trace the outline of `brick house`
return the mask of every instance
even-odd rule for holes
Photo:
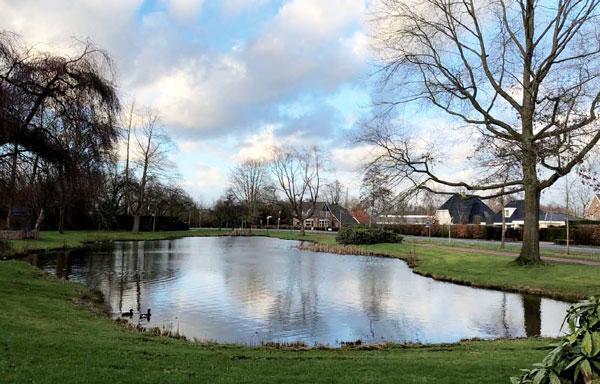
[[[586,208],[584,214],[584,219],[591,220],[600,220],[600,195],[595,193],[592,199]]]
[[[317,202],[312,217],[305,219],[304,226],[309,229],[338,229],[342,226],[359,224],[358,222],[350,213],[347,209],[337,204],[331,204],[324,202]],[[297,217],[294,217],[293,221],[295,226],[299,226],[299,221]],[[306,203],[306,207],[303,211],[303,215],[307,213],[310,208]]]

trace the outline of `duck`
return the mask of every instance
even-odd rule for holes
[[[147,311],[147,313],[141,313],[140,315],[140,319],[147,319],[149,320],[151,316],[151,311],[150,307]]]
[[[133,317],[133,309],[131,309],[127,312],[125,312],[121,314],[121,317]]]

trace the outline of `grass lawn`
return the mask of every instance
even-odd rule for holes
[[[509,243],[505,244],[505,248],[503,250],[498,244],[484,241],[479,241],[478,243],[460,242],[454,241],[448,242],[448,239],[438,238],[433,238],[429,239],[425,237],[421,238],[412,238],[406,239],[406,243],[425,244],[434,244],[447,247],[466,248],[470,248],[495,251],[501,251],[511,253],[519,253],[521,248],[520,244]],[[592,253],[579,250],[577,246],[572,246],[568,255],[566,250],[542,248],[540,250],[542,256],[549,256],[570,259],[577,259],[595,261],[600,261],[600,253]],[[594,246],[589,246],[589,248],[598,248]]]
[[[465,342],[458,344],[417,347],[390,346],[379,350],[280,350],[264,347],[196,344],[134,332],[111,320],[98,308],[97,297],[82,285],[62,282],[22,262],[2,261],[0,268],[0,383],[187,383],[216,382],[246,383],[263,382],[370,382],[417,383],[507,383],[510,376],[519,374],[519,370],[541,360],[548,352],[548,340],[533,339]]]
[[[211,236],[226,235],[230,231],[222,230],[201,229],[203,230],[159,232],[143,232],[136,234],[126,231],[66,231],[62,235],[56,231],[41,231],[39,239],[13,240],[8,241],[10,249],[3,252],[8,255],[24,253],[29,251],[79,247],[84,245],[88,242],[127,240],[151,240],[175,238],[187,236]]]

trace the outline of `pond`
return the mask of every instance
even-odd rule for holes
[[[309,344],[338,345],[342,342],[360,339],[364,342],[388,341],[433,343],[458,341],[465,338],[492,338],[534,336],[558,336],[568,303],[533,296],[480,289],[441,282],[414,274],[404,262],[396,259],[316,253],[297,249],[298,242],[262,237],[198,237],[148,242],[117,242],[93,250],[68,252],[28,257],[31,263],[60,277],[83,283],[102,292],[114,318],[133,308],[135,314],[132,321],[147,327],[159,327],[181,332],[187,338],[226,343],[294,342],[299,340]],[[140,313],[144,313],[151,307],[151,320],[138,320]]]

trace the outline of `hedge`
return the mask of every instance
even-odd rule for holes
[[[404,237],[391,231],[375,227],[372,228],[364,226],[355,225],[341,228],[336,236],[337,242],[341,244],[366,244],[389,243],[401,243]]]
[[[469,224],[460,224],[451,226],[451,238],[457,238],[491,240],[501,240],[501,226],[496,226]],[[570,227],[570,241],[578,245],[600,245],[600,225],[581,224]],[[428,228],[424,225],[418,224],[394,224],[392,225],[383,225],[381,228],[403,235],[422,236],[429,236]],[[566,227],[549,227],[540,229],[540,241],[553,242],[561,240],[566,243]],[[522,229],[518,228],[507,228],[505,234],[506,241],[522,241],[523,235]],[[431,237],[448,237],[448,225],[433,224],[431,227]]]

